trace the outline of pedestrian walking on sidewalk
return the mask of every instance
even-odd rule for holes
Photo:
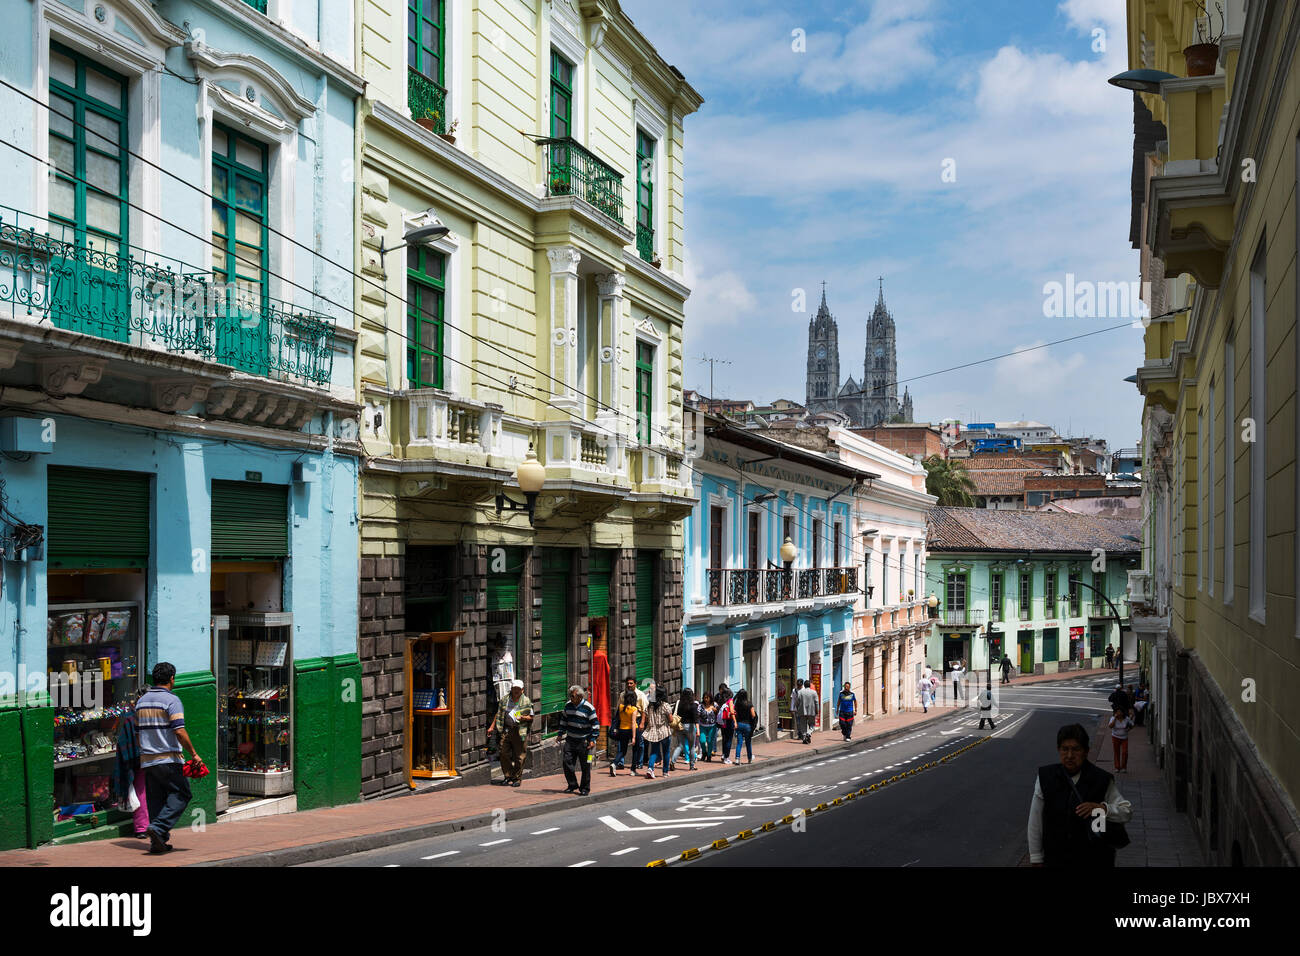
[[[1114,667],[1115,655],[1115,651],[1113,645],[1108,643],[1105,653],[1105,666],[1109,669]]]
[[[851,689],[851,683],[846,681],[838,698],[837,705],[837,713],[839,725],[844,741],[851,741],[853,724],[856,714],[856,698]]]
[[[732,703],[735,722],[735,755],[734,762],[739,764],[742,743],[746,751],[746,763],[752,763],[752,733],[757,724],[757,712],[755,708],[750,702],[748,692],[744,689],[740,689]]]
[[[932,691],[932,685],[928,677],[922,676],[917,683],[917,691],[924,713],[928,713],[928,704],[930,703]]]
[[[951,678],[953,682],[954,698],[954,702],[963,699],[961,688],[961,684],[964,673],[964,667],[960,661],[953,661],[951,664]]]
[[[721,751],[724,765],[732,763],[730,755],[732,739],[734,735],[735,723],[734,703],[724,683],[718,699],[717,725],[720,729],[721,735]]]
[[[705,762],[711,762],[717,741],[717,713],[718,709],[710,693],[705,692],[698,711],[702,758]]]
[[[565,793],[578,792],[582,797],[590,793],[591,773],[600,726],[595,708],[585,700],[586,694],[582,687],[576,684],[569,687],[569,700],[562,713],[559,730],[563,743],[563,771],[568,785]]]
[[[1040,767],[1037,773],[1028,824],[1028,845],[1032,865],[1065,868],[1113,867],[1116,850],[1128,845],[1129,839],[1123,825],[1132,818],[1132,806],[1116,788],[1114,777],[1088,761],[1089,736],[1080,724],[1061,727],[1056,737],[1060,763]]]
[[[685,688],[674,707],[674,712],[681,724],[681,730],[676,735],[676,744],[670,757],[668,766],[669,770],[674,770],[677,758],[684,750],[689,769],[696,770],[695,749],[699,716],[699,706],[695,699],[693,689]]]
[[[789,706],[794,727],[794,736],[801,740],[804,740],[804,724],[801,709],[802,705],[800,697],[804,686],[802,678],[796,680],[795,688],[789,698]]]
[[[140,765],[145,775],[149,825],[146,831],[150,841],[150,852],[157,854],[173,850],[169,842],[170,832],[179,821],[191,799],[189,782],[183,772],[182,748],[198,762],[199,756],[186,730],[182,702],[173,692],[175,667],[167,662],[159,662],[153,668],[151,685],[137,703],[135,710],[139,735]]]
[[[634,677],[627,677],[625,683],[625,691],[630,691],[636,695],[641,716],[638,722],[635,737],[633,764],[633,768],[645,765],[646,759],[645,747],[643,738],[644,722],[644,717],[649,705],[649,700],[645,693],[638,689]]]
[[[980,716],[978,729],[983,730],[985,721],[987,720],[991,729],[995,729],[994,716],[993,718],[994,701],[990,686],[986,688],[979,696],[979,712]]]
[[[1113,765],[1116,773],[1127,773],[1128,740],[1129,732],[1134,725],[1133,719],[1117,707],[1108,722],[1110,730],[1113,748]]]
[[[1116,688],[1108,697],[1108,701],[1113,710],[1118,709],[1126,714],[1131,710],[1132,702],[1127,692],[1124,688],[1122,684],[1117,684]]]
[[[643,713],[635,693],[631,691],[625,691],[617,710],[615,737],[618,747],[616,762],[610,773],[625,769],[625,762],[628,751],[632,752],[632,765],[628,775],[635,775],[638,768],[637,759],[636,741],[640,733]]]
[[[503,774],[503,784],[516,787],[521,786],[523,768],[527,753],[526,738],[533,719],[533,710],[531,702],[523,692],[523,680],[513,679],[510,686],[509,695],[500,701],[497,712],[488,728],[488,736],[499,731],[500,735],[498,754]]]
[[[1001,681],[1002,684],[1007,684],[1011,682],[1011,675],[1013,668],[1012,662],[1008,655],[1003,654],[1000,664],[1002,680]]]
[[[796,719],[796,730],[805,744],[811,744],[811,735],[816,725],[817,715],[821,707],[821,702],[816,688],[809,681],[798,693],[796,699],[799,706],[798,715]]]
[[[1139,685],[1133,705],[1134,721],[1134,726],[1144,726],[1144,712],[1149,702],[1149,693],[1144,682]]]
[[[643,735],[648,754],[646,779],[654,779],[656,762],[662,760],[666,777],[667,773],[668,743],[671,738],[671,727],[673,716],[672,708],[668,705],[666,693],[660,691],[656,699],[646,712],[645,727]]]

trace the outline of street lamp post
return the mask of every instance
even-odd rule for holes
[[[536,500],[543,486],[546,476],[545,467],[539,462],[530,442],[526,456],[517,468],[516,479],[526,499],[522,504],[507,496],[504,491],[499,492],[496,498],[496,510],[498,514],[503,510],[512,511],[526,511],[530,525],[534,524]]]
[[[1119,645],[1117,650],[1119,663],[1119,682],[1123,684],[1123,628],[1122,619],[1113,603],[1105,594],[1079,578],[1073,583],[1086,588],[1098,595],[1106,602],[1117,625]],[[1068,602],[1069,598],[1068,592],[1057,599],[1062,602]]]

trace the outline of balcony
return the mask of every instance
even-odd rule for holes
[[[799,570],[779,569],[715,569],[707,570],[708,590],[708,605],[726,607],[779,603],[799,598],[847,596],[857,598],[857,568],[803,569]]]
[[[964,608],[940,608],[939,613],[939,621],[941,626],[946,627],[974,628],[982,626],[984,619],[984,609]]]
[[[636,227],[636,247],[640,256],[645,262],[653,264],[655,259],[654,250],[654,228],[638,223]]]
[[[335,338],[334,323],[327,317],[260,294],[256,285],[237,287],[188,264],[132,246],[87,237],[69,226],[0,206],[0,303],[7,303],[9,317],[34,316],[61,329],[175,355],[220,363],[253,375],[296,384],[327,385],[331,379]]]
[[[1114,615],[1117,610],[1121,620],[1127,620],[1130,616],[1128,602],[1122,598],[1113,600],[1114,612],[1105,601],[1097,600],[1087,602],[1084,611],[1089,618],[1095,620],[1114,620]]]
[[[623,176],[571,138],[546,138],[540,141],[545,150],[546,196],[573,196],[623,226]]]
[[[428,446],[464,452],[476,452],[488,455],[501,454],[501,422],[503,410],[499,405],[464,400],[438,389],[419,389],[408,392],[409,436],[408,445],[413,447]]]
[[[446,90],[435,82],[414,70],[408,68],[408,104],[412,119],[439,135],[446,134]]]

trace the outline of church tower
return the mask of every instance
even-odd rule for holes
[[[900,411],[897,389],[897,363],[894,320],[883,299],[883,277],[880,284],[877,303],[867,324],[866,348],[862,386],[866,393],[863,409],[863,425],[870,426],[890,421]]]
[[[809,324],[805,406],[810,412],[834,407],[839,389],[839,365],[838,328],[835,320],[828,310],[824,281],[820,306]]]

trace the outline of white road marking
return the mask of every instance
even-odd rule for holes
[[[660,838],[653,841],[655,843],[661,843],[676,839],[678,835],[671,835]]]
[[[617,851],[612,852],[610,856],[619,856],[636,851],[639,848],[634,846],[635,847],[630,847]]]
[[[584,867],[593,864],[597,861],[591,860],[586,860],[588,861],[583,861],[570,865],[570,868]]]
[[[400,864],[388,864],[383,868],[393,868],[400,867]]]
[[[557,827],[551,827],[539,831],[535,831],[530,835],[543,835],[557,831],[561,828]]]
[[[512,838],[503,838],[501,839],[479,844],[480,847],[490,847],[510,842]]]
[[[426,861],[433,860],[453,855],[457,855],[461,851],[455,850],[451,850],[429,856],[422,857],[421,859]]]
[[[843,780],[845,781],[841,781],[836,785],[839,786],[845,785],[850,782],[847,780]]]

